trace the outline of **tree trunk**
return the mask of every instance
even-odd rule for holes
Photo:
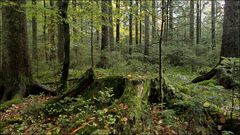
[[[199,44],[200,42],[200,27],[201,23],[200,12],[201,8],[200,10],[200,0],[197,0],[197,9],[196,7],[197,12],[196,25],[197,23],[196,28],[196,44]]]
[[[45,12],[46,8],[46,0],[42,1],[44,2],[44,11],[43,15],[44,17],[43,32],[43,36],[44,50],[45,60],[47,63],[48,57],[47,43],[47,39],[46,30],[47,27],[46,24],[47,26],[46,22],[47,24],[46,19],[47,21],[46,10]]]
[[[109,30],[109,39],[110,51],[113,51],[114,49],[114,42],[113,27],[113,23],[112,8],[112,0],[108,0],[109,12],[108,10],[109,20],[109,25],[110,23]]]
[[[146,0],[145,1],[145,42],[144,51],[144,55],[147,56],[149,55],[149,14],[147,10],[149,9],[148,2],[150,1]]]
[[[52,63],[56,58],[55,51],[55,27],[54,16],[55,15],[51,14],[50,19],[49,34],[50,38],[49,36],[50,40],[51,47],[50,52],[50,58],[49,58]],[[54,9],[54,1],[52,0],[50,0],[50,6],[53,11]]]
[[[101,46],[101,50],[106,50],[108,46],[108,29],[107,24],[108,20],[106,16],[105,16],[108,12],[107,4],[105,0],[103,0],[101,1],[102,15],[103,13],[102,18],[102,24],[103,22],[102,27],[102,35]]]
[[[142,44],[142,0],[140,0],[140,15],[139,28],[140,26],[139,31],[140,31],[139,36],[139,46],[143,45]]]
[[[135,13],[135,39],[136,47],[140,46],[139,45],[139,41],[138,43],[139,38],[138,36],[139,32],[138,29],[138,25],[139,21],[138,23],[139,19],[139,15],[138,10],[139,6],[139,2],[140,1],[136,0],[136,5],[137,9]]]
[[[223,31],[222,42],[221,52],[221,56],[226,57],[235,57],[240,58],[240,36],[240,1],[232,0],[225,0],[224,15]]]
[[[211,3],[211,20],[212,18],[211,22],[211,26],[212,34],[211,32],[212,36],[211,34],[212,40],[211,38],[212,42],[211,40],[212,46],[212,50],[214,50],[216,46],[216,40],[215,35],[216,37],[215,29],[216,15],[215,11],[216,9],[216,0],[212,0]]]
[[[194,0],[190,0],[190,24],[189,35],[189,39],[190,43],[194,44]]]
[[[120,19],[121,18],[117,17],[116,22],[116,45],[119,50],[120,42]],[[116,7],[117,13],[119,16],[120,12],[120,0],[116,0]]]
[[[36,62],[38,61],[38,57],[37,54],[38,56],[37,49],[37,24],[36,15],[37,17],[36,8],[36,0],[32,0],[32,4],[35,10],[35,11],[32,17],[32,59]]]
[[[64,60],[64,41],[63,43],[64,39],[64,30],[63,26],[64,28],[62,21],[60,20],[62,20],[61,16],[62,18],[61,14],[63,13],[59,13],[60,18],[59,16],[58,21],[59,21],[58,24],[58,38],[57,43],[58,59],[60,64],[62,64]],[[61,0],[58,0],[58,10],[61,11],[62,9],[62,4]]]
[[[7,68],[4,69],[4,72],[6,72],[6,76],[3,78],[5,79],[0,81],[5,83],[4,84],[5,88],[4,90],[2,95],[3,95],[1,100],[4,101],[12,99],[14,96],[18,95],[22,97],[26,96],[28,93],[27,89],[31,83],[31,74],[29,58],[28,45],[27,38],[28,40],[27,33],[27,25],[25,9],[22,7],[26,4],[26,0],[17,1],[19,0],[15,0],[11,2],[16,2],[16,5],[4,6],[3,9],[3,23],[3,34],[4,32],[3,40],[3,44],[6,46],[8,59]]]
[[[132,12],[132,0],[130,0],[129,3],[130,10],[129,17],[129,55],[133,54],[132,53],[132,17],[133,19],[132,15],[133,17]]]
[[[61,33],[63,37],[64,41],[63,39],[64,49],[64,56],[63,67],[60,81],[61,83],[60,91],[61,90],[65,90],[67,87],[67,82],[69,70],[70,58],[70,36],[69,25],[67,21],[68,17],[67,13],[68,7],[68,5],[69,1],[67,0],[62,0],[60,10],[61,8],[60,12],[62,20],[61,22],[63,27],[63,33]]]
[[[156,36],[156,4],[155,0],[152,0],[152,43],[154,43]]]
[[[169,0],[169,37],[171,41],[173,37],[173,0]]]

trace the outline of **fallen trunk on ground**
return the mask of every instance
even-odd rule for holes
[[[239,77],[240,71],[240,59],[236,58],[221,58],[220,62],[211,70],[207,73],[203,75],[197,77],[190,82],[195,83],[197,83],[203,81],[212,79],[214,77],[216,78],[217,82],[225,88],[228,89],[236,88],[240,88],[240,75]]]

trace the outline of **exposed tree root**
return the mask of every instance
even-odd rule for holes
[[[203,81],[213,79],[211,78],[216,77],[217,82],[225,88],[228,89],[236,88],[240,88],[240,84],[236,82],[239,82],[239,69],[233,69],[235,68],[239,68],[237,64],[238,64],[239,60],[235,58],[221,58],[220,62],[211,70],[207,73],[203,75],[197,77],[190,82],[195,83],[201,82]]]

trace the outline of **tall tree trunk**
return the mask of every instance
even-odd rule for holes
[[[133,19],[132,15],[133,17],[132,12],[132,0],[130,0],[129,3],[130,10],[129,17],[129,55],[133,54],[132,53],[132,42],[133,44],[132,37],[132,17]]]
[[[120,45],[120,19],[121,18],[117,17],[116,22],[116,45],[118,49]],[[119,16],[120,12],[120,0],[116,0],[116,7],[117,13]]]
[[[64,56],[63,67],[60,81],[61,83],[60,91],[61,90],[65,90],[67,87],[67,82],[69,70],[70,60],[70,34],[69,25],[67,21],[68,17],[67,13],[68,7],[68,5],[69,1],[67,0],[59,0],[63,2],[61,2],[60,13],[62,20],[61,22],[63,27],[63,32],[60,34],[63,34],[63,37],[64,41],[63,39],[64,43],[63,41],[64,47]]]
[[[43,0],[44,4],[44,10],[43,14],[44,18],[43,31],[43,39],[44,47],[45,61],[49,60],[48,59],[48,55],[47,45],[47,41],[46,28],[47,28],[46,24],[47,26],[46,22],[47,18],[46,13],[46,0]]]
[[[145,0],[145,42],[144,51],[144,55],[147,56],[149,55],[149,14],[147,10],[149,9],[149,3],[148,5],[149,1],[147,0]]]
[[[58,18],[59,23],[58,24],[58,38],[57,43],[58,59],[60,64],[62,64],[64,60],[64,41],[63,43],[64,39],[64,35],[63,31],[64,31],[62,20],[62,16],[60,15],[63,13],[59,13],[60,18]],[[58,10],[61,11],[62,9],[62,4],[61,0],[58,0]]]
[[[196,25],[196,44],[199,44],[200,42],[200,25],[201,21],[200,16],[200,0],[197,0],[197,9],[196,7],[197,12]]]
[[[38,61],[38,59],[37,54],[38,56],[37,49],[37,24],[36,15],[37,17],[36,8],[36,0],[32,0],[32,4],[35,10],[35,11],[32,17],[32,58],[34,61]]]
[[[216,39],[215,34],[216,36],[215,29],[216,15],[215,10],[216,12],[216,0],[211,0],[211,32],[212,36],[211,34],[212,39],[211,40],[212,46],[212,50],[214,50],[216,46]]]
[[[224,15],[223,31],[222,42],[221,52],[221,56],[226,57],[235,57],[240,58],[240,26],[240,1],[232,0],[225,0]]]
[[[28,92],[27,89],[31,82],[31,74],[29,58],[27,36],[27,25],[25,9],[22,7],[26,4],[25,0],[18,1],[20,0],[13,0],[11,1],[17,3],[14,5],[4,6],[3,9],[3,32],[4,34],[3,39],[3,43],[7,48],[7,53],[8,59],[7,68],[3,70],[6,72],[6,76],[3,78],[5,79],[0,81],[3,82],[4,80],[5,89],[1,100],[3,101],[12,99],[14,96],[18,95],[22,97],[26,96]]]
[[[152,0],[152,41],[153,43],[156,37],[156,4],[155,0]]]
[[[0,7],[0,80],[2,77],[2,70],[3,72],[2,64],[3,50],[2,37],[3,36],[2,29],[2,10]],[[1,81],[0,83],[0,88],[1,86]]]
[[[50,53],[50,58],[49,58],[52,63],[56,58],[55,51],[55,25],[54,16],[55,15],[51,14],[50,19],[49,34],[50,37],[49,38],[51,46]],[[50,4],[51,10],[54,10],[54,0],[50,0]]]
[[[109,25],[110,23],[109,30],[109,39],[110,51],[113,51],[114,49],[114,37],[113,33],[114,35],[113,30],[113,23],[112,8],[112,0],[108,0],[109,12],[108,10],[109,20]]]
[[[91,13],[91,33],[90,37],[91,37],[90,41],[91,47],[91,67],[94,67],[94,63],[93,52],[93,13]]]
[[[139,36],[139,46],[143,45],[142,44],[142,0],[140,0],[140,17],[139,21],[140,19],[139,24],[139,28],[140,26],[139,31],[140,31]]]
[[[98,28],[96,30],[96,38],[97,46],[101,45],[100,44],[100,32]],[[100,1],[96,0],[96,3],[99,7],[99,2]]]
[[[171,41],[173,37],[173,0],[169,0],[169,37]]]
[[[101,46],[101,50],[107,50],[108,46],[108,28],[107,24],[108,20],[106,16],[105,16],[108,12],[107,2],[104,0],[101,1],[102,15],[102,24],[103,22],[102,27],[102,35]]]
[[[194,0],[190,0],[190,22],[189,37],[190,43],[194,44]]]
[[[139,17],[139,15],[138,11],[140,10],[138,10],[139,6],[139,2],[140,1],[136,0],[136,5],[137,9],[135,13],[135,39],[136,47],[140,46],[139,45],[138,39],[139,41],[138,37],[139,39],[138,35],[139,33],[138,29]]]

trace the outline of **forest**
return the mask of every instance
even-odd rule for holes
[[[37,134],[56,135],[78,134],[87,135],[103,135],[107,134],[134,135],[240,135],[240,0],[235,0],[0,0],[0,135],[33,135]]]

